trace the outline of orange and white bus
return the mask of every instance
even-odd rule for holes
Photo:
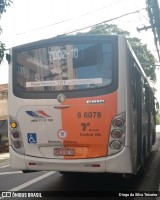
[[[154,96],[146,77],[133,51],[124,36],[88,35],[81,36],[62,36],[30,43],[12,48],[10,53],[9,88],[9,144],[11,163],[12,168],[25,171],[46,170],[60,171],[62,173],[75,172],[137,174],[138,170],[144,168],[146,159],[150,152],[153,144],[155,143],[155,119]]]

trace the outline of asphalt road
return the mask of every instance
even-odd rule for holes
[[[143,191],[150,193],[155,193],[159,190],[160,170],[160,125],[157,129],[157,139],[147,165],[147,172],[144,177],[138,177],[131,179],[125,179],[120,176],[122,175],[112,174],[78,174],[74,175],[64,176],[57,172],[36,172],[32,173],[24,174],[20,171],[14,170],[10,168],[10,164],[6,154],[0,155],[0,191],[7,192],[11,192],[12,198],[4,197],[4,195],[10,195],[10,193],[3,193],[3,197],[0,198],[5,200],[10,199],[23,199],[20,195],[24,195],[24,199],[36,199],[32,197],[25,198],[26,195],[42,195],[44,198],[40,199],[56,199],[60,200],[67,199],[84,199],[82,200],[89,199],[111,199],[110,195],[119,199],[119,195],[124,198],[126,194],[127,195],[133,193],[135,197],[132,199],[141,199],[140,195],[145,193]],[[154,197],[148,197],[145,199],[157,199]],[[50,198],[44,197],[46,195],[50,196]],[[25,193],[29,191],[31,194]],[[14,196],[19,195],[19,198]],[[2,160],[2,155],[4,157]]]

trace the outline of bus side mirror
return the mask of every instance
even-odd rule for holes
[[[8,62],[9,65],[11,61],[11,55],[7,53],[6,55],[6,59]]]

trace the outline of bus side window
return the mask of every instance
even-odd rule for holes
[[[130,69],[131,83],[131,87],[132,99],[133,109],[136,109],[137,107],[137,102],[136,104],[137,99],[136,101],[137,97],[137,83],[136,74],[136,70],[134,60],[130,54]]]
[[[149,93],[150,95],[148,86],[145,82],[145,88],[144,86],[145,90],[145,110],[146,112],[150,112],[151,105],[150,104],[150,97]]]
[[[159,110],[159,102],[156,102],[156,109]]]

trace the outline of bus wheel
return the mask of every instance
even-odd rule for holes
[[[128,179],[133,179],[134,175],[133,174],[123,173],[122,176],[123,178]]]
[[[67,175],[72,176],[80,174],[77,172],[69,172],[63,171],[59,171],[59,173],[65,176],[69,176]]]
[[[147,170],[146,159],[147,161],[146,156],[146,143],[145,138],[143,142],[143,147],[141,153],[141,166],[138,173],[139,176],[144,176]]]
[[[36,172],[38,171],[28,170],[22,170],[22,173],[29,173]]]
[[[156,136],[155,131],[154,129],[152,136],[152,145],[154,145],[156,141]]]
[[[60,174],[65,175],[69,175],[71,172],[59,171]]]

